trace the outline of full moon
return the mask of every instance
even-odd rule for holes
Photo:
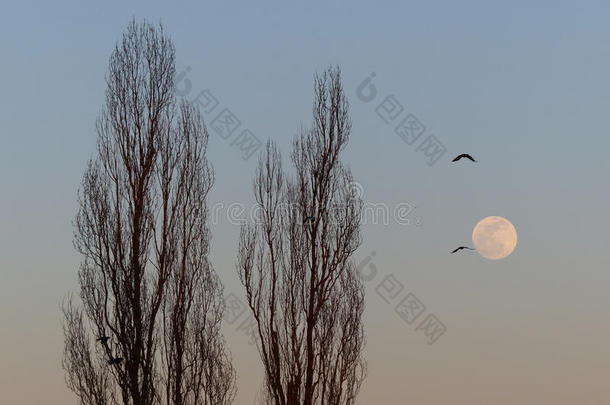
[[[473,230],[472,236],[473,244],[480,255],[488,259],[497,260],[505,258],[513,252],[517,244],[517,232],[512,223],[503,217],[495,216],[490,216],[483,219],[477,223]]]

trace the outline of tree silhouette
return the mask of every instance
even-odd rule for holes
[[[361,318],[364,306],[364,290],[351,259],[360,242],[359,225],[362,201],[351,193],[351,172],[341,164],[340,155],[347,143],[351,128],[347,101],[342,88],[339,69],[331,69],[315,77],[314,121],[311,128],[302,130],[293,143],[292,161],[296,175],[290,179],[283,169],[281,156],[275,143],[269,142],[259,164],[254,183],[255,198],[261,212],[258,222],[242,227],[238,256],[238,272],[245,289],[247,302],[255,320],[258,346],[265,373],[262,403],[276,405],[353,404],[365,375],[365,364],[361,356],[364,340]]]
[[[109,64],[105,105],[97,122],[97,154],[88,165],[79,194],[80,207],[75,222],[75,246],[84,257],[78,273],[81,304],[70,298],[63,305],[65,345],[63,361],[68,386],[75,392],[81,404],[166,405],[208,404],[218,405],[231,403],[235,394],[235,374],[220,329],[223,309],[222,285],[208,260],[207,195],[215,179],[206,157],[208,134],[198,111],[184,101],[177,101],[174,94],[175,54],[173,44],[160,27],[132,21],[112,53]]]

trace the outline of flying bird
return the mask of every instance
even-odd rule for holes
[[[120,364],[123,360],[123,358],[110,358],[112,359],[108,360],[108,364],[114,365],[115,364]]]
[[[98,338],[95,340],[103,344],[106,344],[110,338],[107,336],[102,336]]]
[[[471,250],[475,250],[475,249],[465,246],[461,246],[457,248],[451,252],[451,254],[456,253],[458,251],[465,249]]]
[[[313,216],[308,216],[304,218],[303,223],[311,222],[313,223],[315,219],[315,217]]]
[[[457,156],[451,161],[454,162],[461,160],[459,159],[466,158],[472,161],[472,162],[476,162],[476,161],[471,155],[467,154],[461,154]]]

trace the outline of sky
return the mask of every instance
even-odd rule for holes
[[[469,404],[607,404],[610,363],[609,229],[610,69],[610,4],[602,2],[363,1],[253,2],[108,2],[92,4],[61,1],[4,3],[0,12],[1,88],[0,105],[0,400],[12,404],[77,404],[65,385],[60,363],[63,341],[59,306],[64,296],[77,289],[76,274],[80,258],[71,244],[79,183],[95,145],[94,123],[104,101],[104,77],[110,53],[131,18],[162,22],[177,48],[177,71],[185,73],[181,85],[187,99],[207,90],[260,140],[275,139],[286,157],[298,128],[311,122],[313,75],[331,65],[340,65],[354,125],[344,156],[365,202],[388,212],[388,220],[378,217],[363,222],[363,243],[354,260],[370,271],[366,286],[365,332],[368,373],[358,403]],[[237,146],[210,131],[209,159],[215,168],[216,182],[209,201],[219,214],[210,224],[212,235],[211,259],[229,295],[244,297],[234,269],[242,207],[251,207],[256,154],[245,160]],[[482,217],[500,215],[512,221],[519,235],[518,247],[506,260],[490,261],[473,252],[447,253],[459,245],[471,243],[472,228]],[[239,378],[236,405],[251,404],[262,383],[258,354],[239,327],[240,319],[223,327]],[[394,132],[397,124],[410,113],[425,129],[419,141],[409,145]],[[405,297],[415,297],[426,309],[410,324],[396,313],[395,307]],[[446,151],[434,165],[417,145],[432,134]],[[427,318],[441,322],[444,331],[432,344],[421,325]],[[452,156],[470,152],[479,162],[451,164]],[[389,103],[402,113],[392,122],[386,108]],[[209,126],[217,111],[204,116]],[[375,90],[372,101],[361,90]]]

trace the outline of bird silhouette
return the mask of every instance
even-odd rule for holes
[[[120,364],[123,360],[123,358],[119,358],[121,357],[117,358],[110,358],[112,359],[108,360],[108,364],[114,365],[115,364]]]
[[[315,219],[315,217],[313,216],[308,216],[304,218],[303,223],[311,222],[313,223]]]
[[[465,249],[471,250],[475,250],[475,249],[465,246],[461,246],[457,248],[451,252],[451,254],[456,253],[458,251]]]
[[[95,340],[103,344],[106,344],[110,338],[107,336],[102,336],[98,338]]]
[[[457,156],[451,161],[454,162],[461,160],[459,159],[466,158],[472,161],[472,162],[476,162],[476,161],[471,155],[467,154],[461,154]]]

